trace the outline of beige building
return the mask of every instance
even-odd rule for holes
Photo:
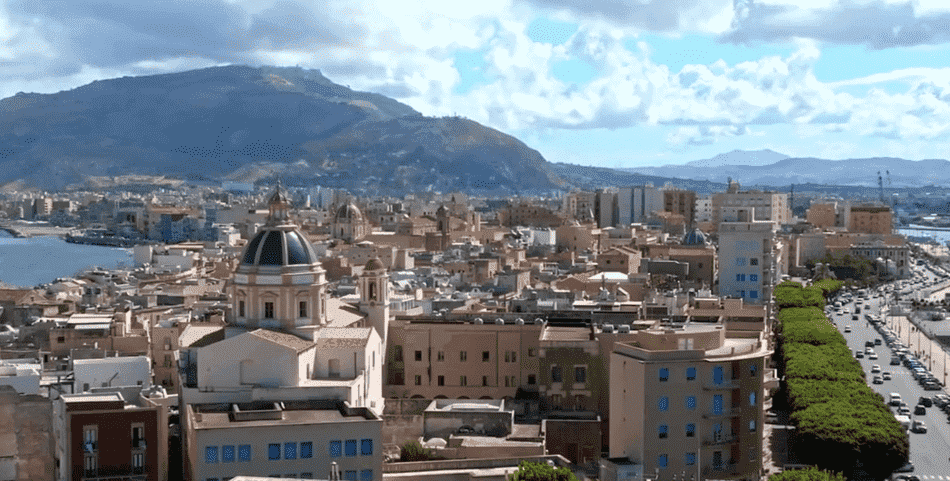
[[[889,207],[881,205],[852,205],[850,211],[850,221],[848,225],[848,231],[854,233],[859,233],[889,235],[892,234],[892,213]]]
[[[628,479],[656,479],[664,481],[681,478],[681,472],[698,480],[719,479],[760,479],[763,472],[763,425],[767,391],[777,387],[774,371],[768,368],[768,358],[772,354],[762,333],[749,333],[734,337],[722,325],[694,326],[683,328],[654,328],[633,332],[628,339],[616,344],[610,359],[610,410],[611,424],[608,460],[602,460],[603,479],[624,479],[617,471],[624,471]]]
[[[351,407],[344,402],[324,401],[243,402],[239,403],[187,405],[185,432],[191,441],[184,455],[191,480],[228,479],[239,475],[278,478],[331,479],[331,465],[335,462],[342,478],[363,481],[377,481],[383,479],[381,433],[383,420],[370,409]]]
[[[772,223],[776,228],[790,221],[790,210],[788,202],[788,194],[753,190],[749,191],[740,191],[738,182],[732,181],[727,192],[714,194],[712,198],[712,220],[714,228],[718,228],[720,222],[734,222],[767,221]]]
[[[806,213],[806,218],[807,222],[821,229],[825,229],[836,226],[836,211],[835,204],[831,203],[817,202],[811,204]]]
[[[675,189],[667,189],[663,191],[664,205],[664,211],[681,215],[687,227],[694,225],[696,218],[695,212],[697,197],[694,191]]]

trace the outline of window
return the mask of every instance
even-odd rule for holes
[[[235,446],[231,445],[222,446],[222,461],[228,463],[235,461]]]
[[[537,354],[535,349],[533,348],[529,348],[528,351],[528,356],[531,357],[536,357]]]
[[[251,445],[240,445],[238,448],[238,460],[241,462],[247,462],[251,461]]]
[[[403,360],[403,353],[402,346],[400,345],[396,345],[394,346],[394,350],[393,357],[395,362],[402,362]]]
[[[144,430],[144,426],[138,424],[132,426],[132,448],[145,448]]]
[[[98,465],[98,454],[85,454],[84,457],[84,468],[86,476],[92,477],[97,475]]]
[[[420,350],[415,350],[414,355],[415,362],[416,361],[422,361],[422,351]]]
[[[268,451],[268,460],[281,460],[281,443],[273,443],[269,444]]]
[[[695,410],[696,406],[696,397],[694,396],[687,396],[686,399],[686,408],[689,410]]]
[[[690,381],[696,379],[696,368],[694,367],[688,367],[686,370],[686,380]]]
[[[360,446],[360,455],[373,455],[373,439],[362,439]]]
[[[240,302],[239,300],[239,317],[245,317],[245,301],[241,300]]]
[[[489,362],[490,358],[490,352],[488,351],[483,351],[482,356],[483,363],[484,362]]]
[[[686,437],[695,437],[695,424],[691,423],[687,423],[689,424],[686,424],[686,431],[685,433]]]
[[[422,376],[418,374],[416,374],[416,386],[421,386],[422,384]]]
[[[662,468],[666,468],[668,465],[668,456],[665,454],[660,454],[657,459],[657,463],[658,467]]]
[[[666,425],[659,425],[658,428],[658,438],[660,439],[664,439],[668,437],[668,426]]]
[[[284,459],[291,460],[296,459],[297,451],[297,444],[294,442],[289,442],[284,444]]]
[[[749,261],[749,265],[754,266],[760,265],[759,264],[759,259],[757,258],[750,258]]]
[[[348,470],[344,472],[344,474],[343,479],[347,481],[357,481],[357,471],[355,470]]]
[[[373,479],[373,470],[369,469],[365,469],[360,471],[360,481],[372,481]]]
[[[552,366],[551,369],[551,381],[554,382],[562,382],[562,375],[560,366]]]
[[[741,267],[746,265],[746,258],[736,258],[735,261],[736,266]]]
[[[739,282],[744,282],[746,279],[746,275],[744,274],[736,274],[736,281]]]
[[[443,375],[439,375],[437,378],[437,382],[438,386],[444,386],[444,377]]]
[[[357,441],[354,439],[350,440],[345,440],[345,456],[357,456]]]
[[[460,362],[466,362],[467,360],[467,351],[460,351],[459,358],[460,358]]]
[[[309,441],[305,442],[300,442],[300,459],[307,459],[312,458],[313,451],[312,446],[312,442]]]
[[[755,406],[756,404],[756,394],[753,392],[749,394],[749,405],[751,406]]]
[[[576,366],[574,373],[574,383],[586,383],[586,366]]]
[[[749,281],[752,282],[758,282],[758,274],[750,274],[749,277]]]
[[[338,440],[330,441],[329,447],[329,451],[330,457],[338,457],[342,456],[342,442]]]
[[[218,463],[219,458],[218,457],[218,446],[207,446],[205,450],[205,462],[209,464]]]
[[[299,304],[299,314],[298,312],[299,317],[304,318],[302,317],[307,317],[307,302],[305,301],[300,301]]]
[[[309,472],[303,472],[301,473],[300,474],[300,478],[305,479],[313,479],[313,473]]]
[[[659,371],[659,380],[660,382],[664,382],[668,381],[669,377],[669,369],[667,368],[660,368]]]
[[[266,319],[270,319],[274,318],[274,303],[272,302],[265,302],[264,305],[264,318]]]
[[[84,438],[84,450],[87,452],[94,452],[98,450],[97,441],[97,426],[87,426],[83,428]]]
[[[488,377],[486,376],[482,376],[482,386],[488,386]]]
[[[719,394],[713,396],[713,414],[719,415],[723,413],[723,396]]]
[[[460,386],[467,386],[467,376],[463,375],[461,375],[460,378]]]
[[[166,369],[172,367],[172,357],[169,353],[164,355],[163,365]]]
[[[694,453],[686,453],[685,456],[685,465],[690,466],[691,466],[695,465],[696,461],[696,454]]]
[[[515,351],[506,351],[505,354],[505,362],[516,362],[517,356]]]
[[[753,299],[757,299],[759,297],[758,295],[758,291],[756,290],[752,290],[750,291],[749,292],[749,297]]]
[[[445,356],[444,355],[444,351],[438,351],[437,354],[437,361],[444,361]]]
[[[145,456],[144,452],[139,452],[133,453],[132,458],[132,467],[134,473],[139,474],[144,470]]]
[[[749,367],[750,371],[750,375],[751,377],[755,377],[757,374],[757,367],[759,367],[755,364],[751,364]]]
[[[667,411],[669,406],[669,401],[668,397],[664,396],[659,398],[658,403],[658,410],[661,411]]]
[[[526,382],[530,385],[532,385],[536,384],[536,378],[534,374],[529,374],[527,378],[528,382]]]
[[[723,383],[723,366],[715,366],[713,369],[713,380],[714,384],[719,385]]]
[[[750,420],[749,423],[749,432],[755,432],[756,430],[756,421],[754,420]]]

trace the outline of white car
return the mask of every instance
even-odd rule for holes
[[[851,331],[851,325],[846,325],[844,329],[845,334],[846,333],[850,333]]]
[[[871,372],[872,374],[881,373],[881,369],[880,365],[876,364],[873,364],[871,368]]]

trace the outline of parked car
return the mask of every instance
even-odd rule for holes
[[[920,404],[916,405],[913,412],[915,416],[918,415],[926,415],[926,410],[925,406],[924,406]]]
[[[851,325],[846,325],[844,329],[844,333],[850,333],[851,331]]]
[[[927,428],[924,422],[919,420],[915,420],[911,428],[911,432],[920,434],[927,433]]]
[[[875,375],[872,380],[872,383],[875,384],[883,384],[883,380],[881,376]]]
[[[884,371],[882,374],[883,381],[884,380],[892,380],[892,376],[890,372],[888,371]]]
[[[932,398],[924,396],[920,396],[918,402],[918,404],[922,405],[928,408],[933,406],[933,402]]]
[[[871,372],[872,374],[879,373],[881,372],[881,368],[879,364],[873,364],[871,368]]]

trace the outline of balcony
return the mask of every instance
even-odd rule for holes
[[[714,412],[704,412],[702,416],[707,419],[714,419],[723,418],[736,417],[740,415],[740,409],[724,409],[718,413]]]
[[[718,435],[714,435],[703,438],[703,446],[713,446],[720,445],[731,444],[738,441],[738,437],[734,434],[722,434]]]
[[[774,390],[779,388],[779,381],[776,369],[769,369],[765,371],[763,382],[764,388],[770,390]]]

